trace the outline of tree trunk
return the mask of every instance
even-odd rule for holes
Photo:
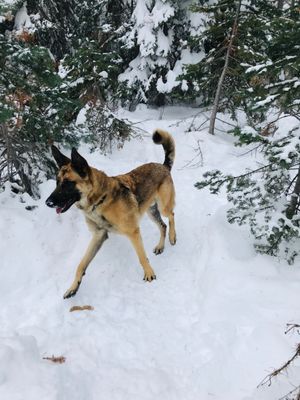
[[[281,10],[283,9],[284,1],[285,0],[278,0],[277,3],[277,8]]]
[[[292,219],[296,212],[299,204],[300,186],[300,166],[298,172],[298,173],[295,185],[290,203],[286,211],[286,214],[287,218]]]
[[[237,5],[236,14],[232,29],[232,30],[228,46],[225,58],[225,61],[223,69],[220,77],[219,80],[217,88],[213,105],[212,113],[211,115],[209,129],[209,133],[213,135],[214,133],[216,117],[218,110],[222,86],[227,72],[229,61],[230,54],[232,49],[234,39],[237,33],[240,11],[241,4],[241,0],[237,3]]]

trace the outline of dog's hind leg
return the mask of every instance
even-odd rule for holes
[[[175,245],[176,241],[175,221],[174,218],[175,196],[175,191],[173,183],[171,177],[169,177],[162,183],[158,190],[158,201],[159,207],[161,214],[169,219],[169,240],[172,245]]]
[[[150,282],[154,279],[156,279],[155,273],[150,265],[150,264],[145,252],[139,228],[135,229],[132,233],[126,233],[127,237],[128,236],[132,243],[138,256],[140,263],[143,268],[144,272],[144,280]]]
[[[71,286],[64,295],[64,299],[69,298],[75,295],[81,283],[83,275],[84,275],[86,270],[88,266],[99,250],[104,242],[108,237],[107,230],[100,230],[95,232],[85,254],[76,270],[75,278]]]
[[[150,207],[147,212],[149,216],[152,220],[158,227],[160,231],[160,238],[159,242],[153,251],[156,255],[160,254],[163,252],[164,248],[166,233],[167,226],[166,225],[163,221],[160,214],[157,203],[156,203]]]

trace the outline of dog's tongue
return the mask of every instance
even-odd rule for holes
[[[63,208],[57,207],[56,209],[56,213],[59,214],[62,212]]]

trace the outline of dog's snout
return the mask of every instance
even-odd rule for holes
[[[53,208],[55,206],[54,203],[50,197],[45,201],[45,202],[47,206]]]

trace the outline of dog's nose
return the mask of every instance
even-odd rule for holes
[[[51,199],[50,196],[45,202],[47,206],[53,208],[54,207],[54,203]]]

